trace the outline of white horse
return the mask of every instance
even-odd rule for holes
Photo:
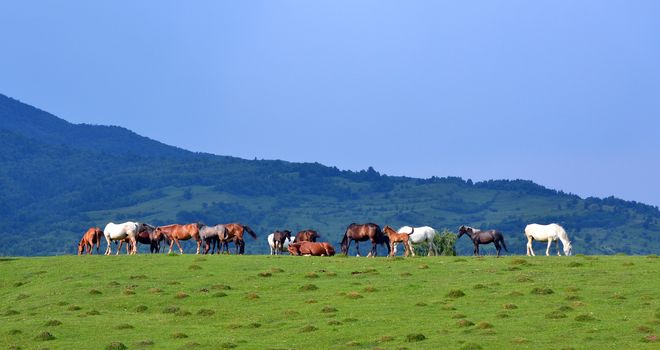
[[[108,223],[103,231],[108,245],[106,250],[105,255],[110,255],[112,252],[111,241],[120,241],[126,238],[130,239],[131,254],[137,254],[137,244],[136,239],[142,224],[135,222],[126,222],[121,224]],[[116,254],[119,255],[119,248]]]
[[[274,234],[272,233],[267,236],[267,240],[270,248],[270,255],[275,255],[276,252],[276,248],[273,239]],[[283,252],[287,252],[289,244],[293,243],[295,240],[295,235],[294,237],[286,238],[282,247],[280,247],[280,251]]]
[[[556,243],[557,255],[561,256],[559,249],[558,240],[561,240],[566,257],[572,255],[572,246],[565,230],[559,225],[554,223],[549,225],[531,224],[526,226],[525,231],[525,235],[528,241],[527,246],[527,256],[535,256],[532,246],[533,240],[548,242],[546,251],[546,255],[549,256],[549,252],[553,241]]]
[[[415,255],[412,243],[417,243],[428,242],[428,256],[431,256],[431,252],[433,251],[433,255],[438,255],[438,250],[434,243],[434,239],[436,235],[436,230],[431,227],[427,226],[421,227],[415,227],[414,232],[410,234],[408,244],[413,256]],[[413,228],[409,226],[402,226],[398,231],[398,233],[407,233],[411,232]],[[396,254],[398,243],[395,243],[394,246],[393,253]]]

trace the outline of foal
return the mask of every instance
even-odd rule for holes
[[[395,251],[394,250],[394,245],[397,243],[403,243],[405,248],[404,256],[407,257],[409,256],[410,252],[409,236],[414,233],[414,226],[410,233],[399,233],[389,226],[384,226],[383,233],[388,236],[390,243],[390,256],[394,256]]]

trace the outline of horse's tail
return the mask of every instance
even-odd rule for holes
[[[256,234],[250,227],[246,225],[242,225],[245,231],[246,231],[255,239],[257,239],[257,235]]]
[[[409,236],[413,234],[415,229],[413,228],[415,227],[411,227],[411,232],[406,234]]]
[[[501,236],[501,243],[506,252],[508,252],[508,250],[505,243],[504,238],[505,237]]]
[[[347,254],[348,252],[348,240],[349,242],[348,233],[351,226],[349,225],[346,230],[344,235],[340,243],[340,248],[342,252],[342,253]]]

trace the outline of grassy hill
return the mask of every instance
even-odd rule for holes
[[[449,257],[374,259],[346,257],[321,258],[281,256],[193,256],[141,255],[113,257],[104,256],[27,258],[4,258],[0,260],[0,340],[3,348],[94,349],[124,349],[166,349],[194,348],[205,349],[483,349],[580,349],[584,348],[655,349],[660,323],[660,262],[656,256],[610,256],[469,258]]]
[[[254,228],[261,237],[257,241],[247,240],[246,253],[267,253],[266,235],[277,229],[298,230],[314,227],[327,241],[338,242],[347,225],[353,222],[375,222],[383,226],[426,225],[454,231],[463,224],[484,228],[496,228],[502,230],[512,253],[524,253],[523,230],[526,224],[557,222],[565,227],[574,243],[574,252],[590,254],[647,254],[660,252],[660,212],[657,207],[613,198],[584,198],[550,189],[526,180],[494,180],[476,183],[456,177],[420,179],[382,175],[371,168],[357,172],[345,171],[315,163],[293,163],[276,160],[247,160],[231,157],[194,153],[168,146],[133,133],[123,128],[71,124],[48,113],[7,97],[0,95],[0,255],[48,255],[73,253],[79,238],[87,227],[130,220],[161,224],[203,221],[208,224],[242,222]],[[472,251],[466,239],[458,242],[459,253]]]

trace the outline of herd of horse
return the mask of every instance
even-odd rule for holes
[[[78,255],[91,254],[95,245],[98,253],[103,236],[107,243],[105,255],[112,255],[112,242],[118,243],[116,254],[120,253],[123,244],[126,244],[127,254],[137,254],[138,243],[149,245],[151,253],[159,253],[163,242],[167,244],[171,253],[175,243],[182,255],[183,253],[180,241],[194,239],[197,244],[196,254],[229,253],[229,243],[235,243],[235,254],[244,254],[245,246],[244,234],[246,233],[256,239],[257,235],[249,226],[238,223],[221,224],[213,226],[209,226],[199,223],[153,226],[149,224],[129,221],[121,224],[108,223],[102,231],[99,227],[89,228],[83,236],[78,245]],[[361,256],[359,243],[370,241],[371,248],[367,256],[377,256],[377,245],[385,245],[389,256],[396,255],[398,244],[404,244],[404,256],[415,255],[413,244],[424,243],[428,244],[428,255],[438,255],[438,248],[434,243],[436,230],[428,226],[417,227],[403,226],[397,231],[389,226],[382,228],[374,223],[359,224],[353,223],[347,227],[340,244],[341,254],[348,255],[351,242],[355,242],[356,256]],[[271,255],[276,255],[288,251],[290,255],[335,256],[335,249],[329,242],[317,242],[321,237],[316,231],[309,229],[298,232],[294,237],[290,230],[275,231],[267,237]],[[533,241],[547,242],[546,255],[550,255],[551,243],[556,242],[557,254],[561,256],[558,242],[562,242],[564,255],[572,255],[572,245],[565,230],[559,225],[554,223],[549,225],[531,224],[526,226],[524,232],[527,242],[527,255],[535,255],[532,246]],[[471,239],[474,245],[474,255],[479,255],[479,245],[494,243],[499,258],[502,247],[508,252],[502,232],[495,230],[482,230],[463,225],[458,230],[458,239],[465,235]]]

